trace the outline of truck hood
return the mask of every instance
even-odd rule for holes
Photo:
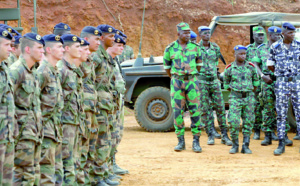
[[[161,65],[163,65],[163,56],[159,56],[157,57],[153,57],[154,61],[149,62],[150,58],[144,58],[144,64],[143,66]],[[132,67],[136,59],[131,59],[133,60],[127,60],[121,63],[121,67],[123,68]]]

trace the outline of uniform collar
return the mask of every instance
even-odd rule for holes
[[[179,40],[176,40],[176,41],[173,47],[179,49],[181,49],[182,48],[180,44],[179,45]],[[190,42],[189,40],[186,45],[187,45],[187,47]]]
[[[56,73],[56,65],[54,68],[52,64],[45,59],[40,63],[43,64],[48,67],[49,67],[50,70],[54,73]]]
[[[203,45],[203,41],[202,39],[199,43],[199,44],[201,48],[205,48]],[[209,48],[213,48],[213,46],[211,42],[209,41],[208,40],[209,44]]]
[[[19,59],[20,61],[23,66],[30,72],[32,71],[28,66],[25,60],[22,55],[19,57]],[[34,66],[34,65],[33,64],[33,66]]]
[[[231,63],[231,67],[233,67],[234,69],[234,67],[238,68],[239,67],[236,62],[237,61],[235,61]],[[250,66],[249,62],[247,61],[245,61],[245,65],[243,66],[247,67],[245,66]]]
[[[109,59],[108,53],[106,51],[101,44],[100,46],[99,44],[99,49],[98,49],[103,55],[106,59]]]

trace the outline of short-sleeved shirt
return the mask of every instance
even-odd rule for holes
[[[267,66],[275,66],[275,70],[274,75],[278,77],[291,77],[295,76],[300,75],[300,58],[299,60],[300,54],[300,42],[299,42],[295,40],[290,44],[290,48],[287,48],[283,42],[283,39],[280,40],[272,44],[270,48],[270,53],[269,58],[267,61]]]
[[[252,91],[255,85],[255,87],[259,86],[259,81],[256,69],[253,63],[245,62],[244,66],[239,66],[235,63],[237,62],[232,62],[231,64],[226,67],[224,74],[224,89],[228,89],[229,88],[234,91],[240,91],[238,92],[244,91],[242,92]]]
[[[256,55],[253,59],[252,57],[252,62],[256,62],[256,63],[260,64],[262,73],[264,74],[273,75],[274,73],[270,70],[268,69],[267,65],[267,61],[269,57],[270,47],[271,46],[267,43],[264,43],[260,45],[257,47],[256,54]]]
[[[127,60],[133,59],[134,57],[134,53],[132,47],[128,46],[129,45],[124,45],[124,49],[121,55],[118,56],[119,62],[121,63]]]
[[[200,49],[199,45],[196,44],[192,42],[188,42],[185,49],[182,48],[177,40],[170,44],[165,50],[163,60],[164,58],[164,69],[171,69],[171,74],[180,76],[183,75],[194,75],[198,74],[197,66],[202,66],[203,64],[202,62],[197,64],[197,60],[202,60],[201,52]]]
[[[207,49],[203,46],[203,42],[202,39],[199,43],[200,48],[201,50],[203,65],[199,73],[200,76],[211,77],[215,77],[215,80],[211,82],[199,79],[199,82],[208,84],[215,83],[219,81],[217,78],[217,67],[219,63],[219,59],[221,55],[220,51],[220,47],[215,43],[209,42],[210,43],[210,47]]]

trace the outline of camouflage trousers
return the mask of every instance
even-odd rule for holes
[[[261,87],[259,86],[258,86],[255,92],[255,120],[253,128],[255,130],[260,130],[262,126],[263,120],[262,112],[263,108],[263,107],[260,102],[259,99],[260,99],[259,96],[261,91]]]
[[[54,140],[50,138],[46,137],[45,136],[42,143],[41,154],[41,159],[40,163],[41,175],[40,185],[55,185],[55,158],[56,148],[58,143]]]
[[[15,165],[14,174],[14,185],[39,185],[40,179],[40,165],[39,165],[41,153],[41,144],[38,142],[31,140],[25,140],[25,139],[19,141],[16,146],[15,148],[14,167]]]
[[[262,110],[263,116],[263,120],[262,131],[267,132],[273,132],[276,128],[277,127],[276,114],[275,103],[276,101],[274,89],[274,84],[268,84],[264,82],[262,82],[261,90],[261,96],[260,96],[262,107],[263,105],[263,112]],[[290,127],[287,121],[286,123],[286,132],[290,130]]]
[[[0,185],[3,186],[11,186],[13,181],[13,177],[14,159],[14,143],[7,142],[9,143],[1,143],[0,146]]]
[[[98,126],[97,140],[95,146],[95,156],[91,166],[89,170],[89,174],[90,178],[92,184],[96,184],[100,181],[107,177],[108,177],[107,172],[109,172],[107,162],[108,162],[111,150],[111,136],[112,120],[112,116],[110,113],[109,115],[107,110],[103,110],[101,109],[96,115]]]
[[[289,105],[289,101],[291,97],[291,100],[295,116],[297,127],[297,131],[299,135],[300,133],[300,86],[300,82],[286,82],[277,80],[275,84],[276,105],[277,119],[277,126],[278,138],[280,139],[284,139],[286,132],[287,113],[288,111]]]
[[[62,152],[62,156],[63,166],[64,172],[63,185],[72,185],[74,184],[76,179],[75,178],[75,154],[77,150],[78,129],[78,126],[76,125],[67,124],[63,124],[63,133]]]
[[[198,81],[196,76],[188,80],[179,79],[175,78],[172,75],[170,88],[171,90],[171,103],[174,114],[174,122],[175,132],[177,136],[178,137],[184,135],[185,129],[183,116],[185,107],[187,104],[187,107],[190,113],[191,117],[191,130],[193,134],[193,135],[200,136],[201,134],[201,128],[205,127],[200,124],[199,102],[199,96]]]
[[[232,140],[237,139],[239,135],[239,131],[241,120],[242,118],[242,132],[244,136],[250,136],[252,132],[253,124],[255,120],[255,115],[254,111],[255,103],[256,101],[254,97],[254,93],[251,92],[247,97],[243,98],[234,97],[233,95],[230,95],[229,104],[229,111],[227,120],[229,125],[230,135],[232,139]]]
[[[217,118],[219,125],[221,130],[227,130],[226,119],[225,106],[223,96],[221,91],[221,87],[220,82],[212,84],[199,83],[200,97],[200,107],[199,105],[200,110],[201,122],[207,127],[208,131],[211,131],[213,126],[214,126],[214,115],[213,113],[214,109],[216,110]]]
[[[58,142],[56,147],[55,154],[55,185],[57,186],[61,186],[63,182],[64,172],[63,168],[62,153],[62,142]]]

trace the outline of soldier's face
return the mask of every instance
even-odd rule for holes
[[[97,51],[100,44],[100,36],[93,36],[95,35],[91,36],[88,38],[84,38],[90,43],[89,48],[89,49],[92,53],[93,52]]]
[[[256,43],[258,44],[262,44],[264,41],[264,34],[262,33],[256,33],[258,34],[254,34],[254,38],[253,38]]]
[[[240,62],[244,62],[246,58],[246,50],[238,50],[240,51],[236,51],[235,54],[236,61]]]
[[[102,37],[102,41],[106,47],[112,47],[114,43],[115,38],[114,37],[115,34],[113,33],[104,33]]]
[[[124,44],[120,43],[115,43],[112,48],[112,52],[113,51],[115,55],[121,55],[124,49]]]
[[[277,33],[271,33],[269,37],[269,39],[273,42],[275,42],[279,40],[280,38],[281,40],[281,34]]]
[[[89,49],[89,46],[81,46],[81,50],[80,55],[81,53],[80,60],[82,62],[83,62],[87,61],[88,57],[91,53]]]
[[[56,60],[60,60],[64,57],[63,56],[65,49],[63,47],[62,43],[54,43],[52,47],[50,48],[51,52],[51,54]]]
[[[68,50],[66,47],[66,51],[68,51],[68,52],[72,58],[80,58],[81,54],[81,48],[80,43],[77,42],[68,47]]]
[[[295,36],[295,31],[291,30],[284,30],[283,35],[285,40],[287,40],[291,42],[294,40]]]
[[[190,30],[183,30],[185,31],[180,31],[178,32],[179,40],[183,41],[184,42],[188,42],[190,38]]]
[[[0,60],[2,61],[8,58],[10,53],[12,50],[11,45],[11,41],[4,38],[0,38]]]
[[[34,43],[34,44],[32,48],[30,48],[29,53],[32,59],[36,62],[42,61],[41,60],[43,57],[44,49],[42,44],[35,42]]]
[[[200,34],[201,39],[205,41],[209,41],[210,39],[210,37],[211,35],[209,30],[205,31],[202,31]]]

